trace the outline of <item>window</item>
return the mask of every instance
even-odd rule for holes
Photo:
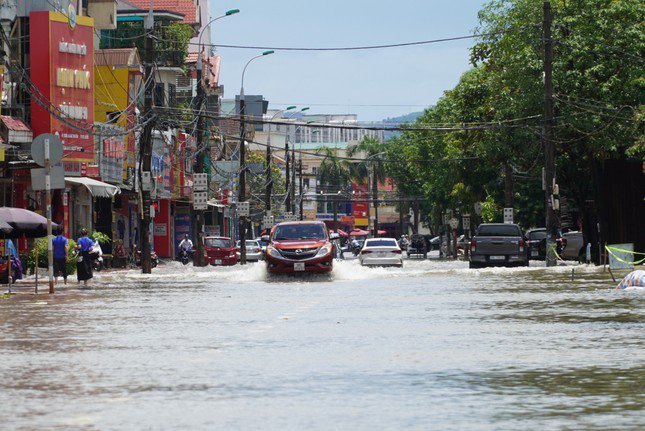
[[[480,226],[477,232],[477,236],[498,236],[515,237],[522,236],[518,226],[509,224],[510,225],[496,225],[493,224],[489,225],[480,225]]]
[[[164,100],[165,96],[164,83],[157,83],[155,84],[154,93],[154,105],[157,106],[164,106]]]

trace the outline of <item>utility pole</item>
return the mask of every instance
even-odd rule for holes
[[[265,205],[266,215],[268,218],[271,214],[271,198],[273,186],[273,182],[271,172],[272,157],[271,138],[271,129],[272,125],[269,122],[269,130],[267,143],[266,154],[266,177],[265,200]]]
[[[204,173],[204,145],[203,140],[204,130],[204,118],[203,114],[204,94],[204,90],[202,78],[203,67],[201,54],[201,46],[199,46],[198,60],[196,64],[196,82],[197,88],[195,112],[197,116],[196,136],[197,150],[197,154],[195,166],[195,173]],[[195,224],[195,247],[196,256],[194,259],[194,266],[205,266],[203,242],[204,232],[204,210],[200,209],[193,209]],[[206,188],[207,198],[209,186],[207,182]]]
[[[543,6],[544,70],[545,98],[544,99],[544,122],[543,143],[545,155],[545,174],[546,216],[546,266],[556,266],[556,258],[554,253],[556,230],[556,224],[553,201],[553,190],[555,175],[555,158],[553,125],[554,127],[553,84],[552,66],[553,60],[553,43],[551,33],[552,18],[551,11],[551,6],[549,1],[544,1]]]
[[[303,178],[303,174],[302,155],[300,155],[299,164],[298,169],[299,167],[299,220],[303,221],[304,199]]]
[[[289,144],[288,139],[285,142],[285,160],[286,164],[285,169],[285,187],[286,193],[285,208],[285,212],[289,212],[291,207],[291,203],[290,180],[290,161]]]
[[[153,121],[151,121],[153,100],[154,80],[153,68],[154,58],[154,25],[152,9],[151,7],[145,24],[144,59],[145,82],[144,95],[144,102],[143,117],[147,123],[144,127],[141,138],[140,147],[139,173],[140,177],[141,209],[140,248],[141,254],[141,263],[142,273],[147,274],[151,274],[151,258],[150,235],[149,235],[151,219],[150,214],[151,198],[150,194],[151,180],[149,175],[147,177],[148,184],[144,186],[144,172],[149,174],[151,169]]]
[[[245,161],[246,157],[245,142],[245,102],[243,89],[242,87],[240,94],[240,146],[240,168],[239,179],[238,204],[246,201],[246,170]],[[239,216],[239,229],[240,251],[240,265],[246,265],[246,216]]]
[[[292,187],[291,188],[291,206],[290,210],[293,215],[297,214],[296,213],[295,188],[296,190],[296,169],[295,146],[295,142],[291,149],[291,183]]]

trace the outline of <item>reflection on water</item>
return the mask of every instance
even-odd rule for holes
[[[195,268],[171,262],[159,267],[151,277],[134,271],[100,272],[91,288],[83,291],[73,284],[53,296],[42,294],[35,297],[26,290],[0,302],[0,421],[3,429],[429,429],[463,430],[592,429],[644,429],[644,389],[643,292],[615,291],[609,278],[594,268],[576,267],[573,282],[570,268],[529,268],[468,270],[464,262],[427,261],[407,261],[404,268],[361,268],[356,261],[338,262],[331,277],[266,278],[263,263],[225,268]]]

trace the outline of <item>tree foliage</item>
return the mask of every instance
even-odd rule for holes
[[[543,224],[545,196],[540,186],[543,163],[542,130],[544,98],[543,67],[542,3],[531,0],[493,0],[480,11],[478,33],[483,34],[471,50],[472,69],[464,73],[456,87],[445,92],[436,105],[427,109],[413,125],[418,126],[448,127],[456,131],[406,131],[388,143],[388,158],[402,161],[388,165],[388,174],[406,194],[422,193],[427,200],[425,211],[431,215],[430,223],[439,223],[441,210],[450,209],[469,214],[475,201],[485,201],[490,208],[500,208],[515,200],[516,221],[526,226]],[[643,137],[643,107],[645,100],[645,78],[643,74],[645,47],[645,3],[637,0],[558,0],[551,2],[553,11],[555,130],[557,178],[561,191],[581,207],[594,191],[594,180],[590,174],[594,163],[609,158],[645,157],[645,141]],[[495,210],[486,217],[502,217]]]

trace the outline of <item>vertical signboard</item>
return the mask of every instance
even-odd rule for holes
[[[94,140],[92,132],[92,126],[94,122],[94,81],[93,18],[82,16],[71,18],[60,12],[39,11],[30,13],[30,67],[31,79],[37,88],[31,98],[31,123],[34,134],[51,133],[59,136],[63,143],[63,157],[66,162],[94,162]]]
[[[366,182],[361,184],[352,183],[353,200],[352,205],[352,211],[355,222],[355,226],[368,226],[368,216],[369,218],[368,209],[368,186]]]
[[[123,177],[123,167],[125,154],[124,147],[124,140],[122,135],[112,136],[107,138],[103,138],[99,144],[101,148],[99,166],[101,179],[106,182],[116,184],[120,184]]]
[[[190,212],[188,207],[179,207],[175,209],[174,222],[174,250],[177,251],[179,244],[184,237],[185,233],[191,236],[191,221]]]

